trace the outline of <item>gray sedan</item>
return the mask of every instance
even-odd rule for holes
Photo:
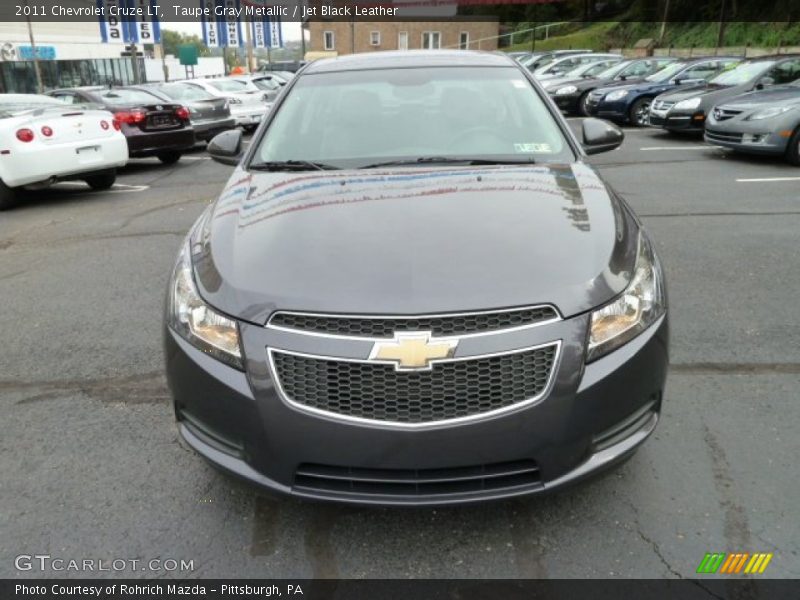
[[[800,81],[788,85],[773,87],[766,90],[743,94],[715,107],[711,112],[706,123],[705,138],[709,143],[751,153],[784,155],[789,163],[800,166]]]

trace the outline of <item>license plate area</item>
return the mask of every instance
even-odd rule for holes
[[[149,119],[147,120],[148,128],[154,129],[158,129],[171,128],[176,126],[177,124],[173,116],[171,115],[153,115],[147,118]]]

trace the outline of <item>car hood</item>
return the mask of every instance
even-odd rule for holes
[[[763,90],[751,92],[739,95],[729,99],[725,102],[725,106],[734,106],[738,109],[745,109],[752,108],[763,105],[778,106],[782,106],[800,104],[800,86],[777,86]]]
[[[512,166],[257,173],[237,169],[217,202],[205,212],[193,234],[192,252],[198,291],[209,304],[228,314],[250,322],[264,323],[275,309],[340,313],[423,314],[552,303],[567,317],[607,303],[627,286],[636,257],[637,221],[589,165],[578,163],[558,166]]]
[[[674,102],[678,102],[687,99],[698,97],[702,100],[698,108],[707,112],[711,107],[728,98],[736,96],[749,89],[750,85],[746,84],[735,86],[725,86],[707,83],[695,86],[686,87],[661,95],[658,99]]]

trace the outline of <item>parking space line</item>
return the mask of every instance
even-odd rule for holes
[[[737,178],[735,182],[742,183],[749,183],[772,182],[781,182],[796,181],[800,181],[800,177],[774,177],[770,178]]]
[[[711,145],[704,145],[684,146],[665,146],[643,147],[638,149],[641,151],[660,151],[677,150],[681,151],[686,150],[705,150],[715,148],[715,146]]]

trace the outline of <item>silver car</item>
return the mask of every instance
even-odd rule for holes
[[[742,94],[714,107],[708,117],[705,128],[705,138],[708,143],[750,153],[784,155],[789,163],[800,167],[800,80],[788,85],[771,87],[765,90]]]

